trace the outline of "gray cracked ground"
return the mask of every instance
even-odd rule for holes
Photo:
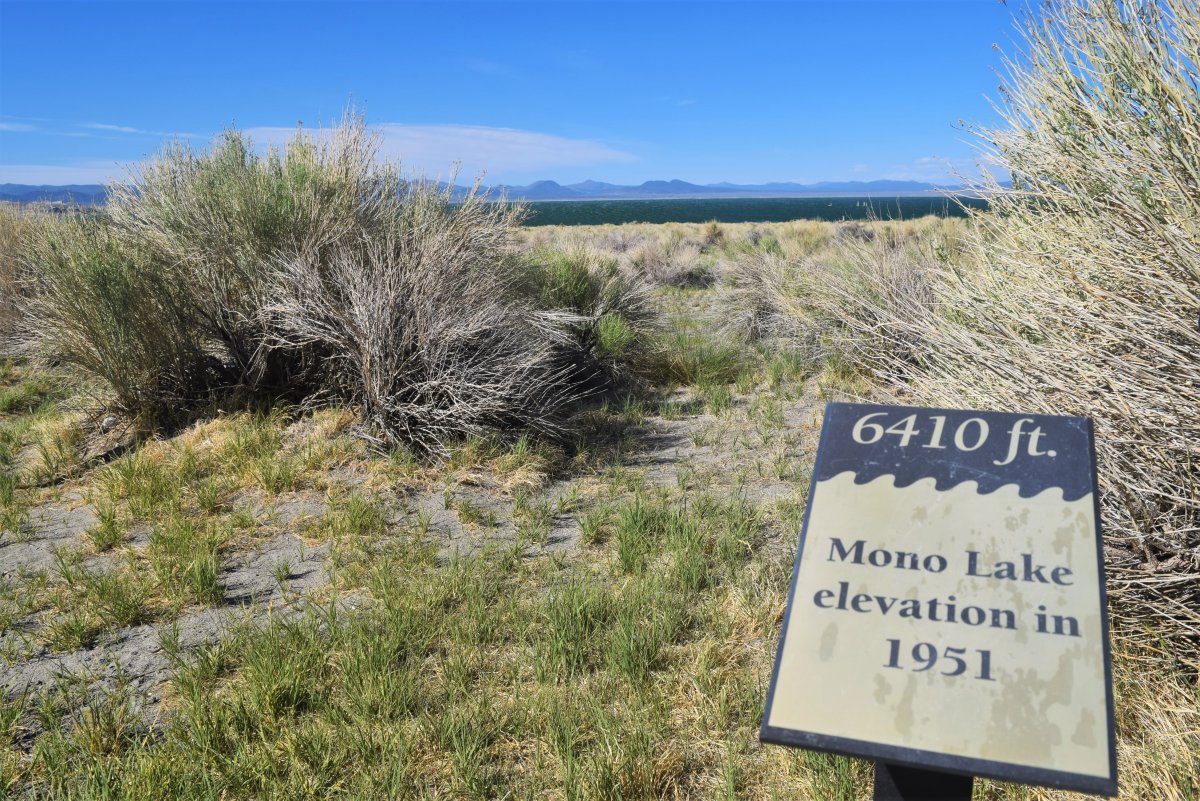
[[[250,497],[236,499],[277,533],[224,555],[219,578],[225,593],[220,605],[190,608],[173,621],[148,623],[102,632],[90,647],[57,654],[38,640],[36,619],[20,620],[0,635],[0,655],[25,651],[17,659],[5,655],[0,680],[7,696],[46,690],[65,678],[83,685],[90,696],[111,691],[124,680],[136,706],[151,725],[159,720],[163,689],[173,670],[161,640],[172,627],[185,650],[217,641],[235,624],[263,622],[269,614],[298,614],[307,600],[328,586],[330,543],[312,544],[327,503],[323,494],[301,491],[267,501]],[[788,477],[773,477],[764,471],[766,446],[754,440],[754,423],[735,414],[723,418],[701,413],[672,420],[651,417],[636,435],[639,446],[626,460],[627,467],[641,472],[652,485],[673,485],[685,474],[706,481],[714,491],[737,491],[758,504],[801,495],[807,489]],[[439,545],[440,558],[472,553],[492,544],[513,544],[519,538],[510,499],[499,495],[485,476],[453,485],[453,503],[467,501],[496,518],[493,526],[465,525],[441,492],[404,490],[382,496],[389,505],[390,530],[410,529],[421,518]],[[84,548],[87,530],[99,522],[95,511],[79,493],[65,493],[60,499],[32,509],[26,533],[0,533],[0,580],[11,583],[30,571],[53,569],[55,548]],[[580,542],[578,513],[553,515],[545,539],[527,546],[526,555],[573,550]],[[812,425],[815,405],[810,401],[793,401],[784,406],[784,427]],[[556,481],[541,489],[536,498],[550,504],[568,489],[570,481]],[[102,569],[114,555],[88,556],[83,563],[91,570]],[[363,480],[338,467],[335,481],[346,486]],[[339,601],[343,607],[355,607],[366,601],[360,594]],[[135,531],[130,546],[145,547],[147,531]],[[792,458],[806,458],[807,443],[793,449]],[[695,434],[718,432],[712,443]],[[31,726],[24,737],[28,745],[37,734]]]
[[[328,509],[323,495],[297,493],[270,503],[234,498],[233,503],[248,501],[253,516],[283,531],[223,555],[219,578],[224,593],[221,602],[215,606],[190,608],[174,620],[103,630],[89,646],[65,653],[52,651],[38,636],[43,612],[16,621],[0,635],[0,654],[4,654],[0,682],[7,698],[49,690],[64,680],[87,688],[89,696],[112,691],[123,681],[143,715],[153,724],[158,716],[164,682],[170,677],[173,665],[161,640],[171,630],[177,631],[179,644],[186,650],[217,641],[236,624],[266,620],[268,613],[299,613],[306,601],[328,586],[331,543],[307,544],[298,532],[320,536],[320,519]],[[94,509],[76,492],[31,509],[25,531],[0,533],[0,580],[18,588],[28,576],[40,572],[54,574],[56,549],[86,551],[87,531],[100,522]],[[447,558],[452,553],[470,554],[492,542],[514,542],[517,534],[511,519],[511,503],[498,500],[486,487],[459,486],[454,495],[503,516],[491,530],[464,525],[438,492],[410,493],[394,504],[390,530],[410,528],[419,511],[429,520],[429,533],[441,542],[440,553]],[[573,518],[557,516],[542,550],[570,548],[578,541],[578,524]],[[118,554],[85,555],[82,564],[90,572],[100,572],[120,560]],[[127,543],[128,548],[144,547],[148,540],[147,527],[140,528]],[[568,482],[557,482],[545,490],[548,499],[564,489]],[[361,599],[352,597],[341,604],[354,607]],[[29,731],[25,740],[31,740],[37,731]]]

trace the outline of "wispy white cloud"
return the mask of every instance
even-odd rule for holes
[[[0,131],[11,132],[30,132],[36,130],[35,126],[24,123],[16,123],[0,121]]]
[[[371,126],[380,137],[380,155],[399,163],[406,172],[445,178],[458,162],[461,176],[467,179],[485,172],[494,180],[503,180],[506,173],[536,172],[556,168],[636,161],[636,156],[596,141],[570,138],[526,130],[463,125],[416,125],[390,123]],[[0,164],[0,182],[34,184],[103,183],[114,180],[125,180],[127,164],[115,161],[89,161],[72,164]],[[282,145],[295,136],[296,128],[290,127],[252,127],[244,132],[258,145]],[[126,134],[162,134],[129,127],[99,123],[78,126],[93,131]]]
[[[911,162],[891,165],[880,177],[889,179],[922,181],[937,184],[954,185],[962,183],[964,179],[969,181],[977,179],[981,174],[981,169],[987,169],[989,165],[980,163],[979,158],[950,158],[939,156],[924,156]]]
[[[147,130],[129,126],[101,123],[81,123],[79,127],[91,130],[147,136],[187,138],[199,138],[198,134],[187,132],[174,132]]]
[[[117,132],[136,134],[145,133],[145,132],[133,127],[108,124],[98,123],[83,123],[81,127],[90,129]]]
[[[113,181],[125,181],[127,177],[125,164],[113,161],[92,161],[68,165],[48,165],[28,164],[24,165],[0,164],[0,183],[9,183],[43,185],[84,184],[103,184]]]
[[[473,176],[485,171],[495,179],[507,173],[520,173],[554,168],[637,161],[636,156],[596,141],[563,137],[534,131],[482,126],[446,124],[425,125],[396,123],[372,125],[371,130],[379,134],[381,155],[400,163],[406,172],[445,177],[455,162],[461,163],[460,173],[465,176]],[[282,145],[296,134],[292,127],[258,127],[245,131],[257,144]]]

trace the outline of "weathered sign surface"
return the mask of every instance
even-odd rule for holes
[[[1116,794],[1116,766],[1107,621],[1091,424],[1083,418],[834,403],[827,407],[784,625],[761,731],[762,741],[845,753],[896,763],[1090,792]]]

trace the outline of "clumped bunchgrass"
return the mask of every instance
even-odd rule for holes
[[[210,523],[197,523],[184,517],[172,517],[152,528],[146,554],[156,579],[166,595],[179,605],[189,600],[194,603],[209,605],[220,602],[224,596],[219,577],[220,561],[218,555],[219,549],[233,536],[228,527]]]
[[[925,218],[917,221],[877,223],[870,236],[829,237],[820,249],[797,261],[767,252],[752,254],[735,262],[728,271],[721,299],[727,315],[725,333],[736,340],[765,342],[806,366],[809,372],[846,367],[868,373],[881,365],[912,362],[927,346],[919,334],[938,310],[934,287],[936,269],[945,266],[966,237],[967,226],[960,220]],[[897,332],[901,330],[912,332],[908,339],[900,336],[863,336],[864,332]]]
[[[25,255],[32,244],[51,222],[46,216],[34,210],[7,203],[0,203],[0,359],[11,357],[17,350],[16,338],[24,299],[28,292],[28,277],[26,273]]]
[[[752,360],[752,356],[742,344],[704,330],[687,327],[680,327],[665,334],[662,341],[660,373],[666,381],[680,384],[704,386],[733,383]]]
[[[623,388],[633,380],[654,379],[654,337],[659,327],[659,313],[651,298],[649,284],[643,279],[620,269],[617,259],[589,247],[566,250],[550,248],[535,249],[526,254],[520,279],[522,294],[532,298],[536,306],[549,314],[558,315],[565,330],[571,337],[569,359],[596,373],[592,380],[602,387]]]
[[[142,621],[147,616],[148,589],[131,571],[112,571],[100,573],[86,573],[82,590],[86,599],[85,604],[95,609],[100,620],[107,626],[122,628],[134,625]]]

